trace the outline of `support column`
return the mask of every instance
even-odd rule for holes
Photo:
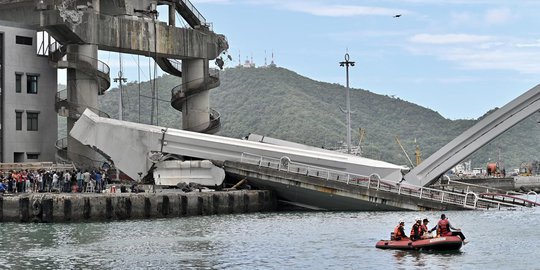
[[[196,59],[194,60],[183,60],[182,65],[182,70],[184,86],[184,90],[186,94],[186,100],[182,106],[182,129],[192,130],[197,132],[205,130],[208,126],[210,121],[209,96],[209,91],[207,90],[191,95],[189,91],[193,91],[205,85],[205,77],[208,73],[208,61],[205,59]]]
[[[175,26],[176,16],[175,7],[173,3],[170,3],[169,6],[169,16],[168,20],[169,22],[169,26]]]
[[[89,70],[80,69],[67,69],[67,98],[70,105],[69,111],[83,112],[86,107],[94,108],[98,108],[98,99],[97,101],[99,86],[94,74],[92,76]],[[98,160],[99,156],[96,152],[69,136],[69,132],[72,128],[77,119],[68,116],[67,120],[68,136],[68,157],[77,164],[85,164],[92,160]],[[97,67],[97,45],[69,45],[68,50],[68,61],[72,63],[77,63],[78,67],[86,66],[85,69],[93,68]]]
[[[82,113],[86,107],[98,108],[98,100],[99,84],[95,74],[91,72],[97,68],[98,51],[97,40],[97,29],[92,22],[88,22],[88,31],[92,33],[91,40],[87,41],[94,44],[77,45],[75,44],[67,46],[68,62],[76,63],[77,69],[67,69],[67,99],[70,104],[77,108],[68,108],[71,110],[75,110]],[[88,166],[96,166],[95,161],[102,159],[100,155],[89,147],[82,144],[70,136],[69,133],[77,119],[68,116],[67,120],[68,138],[68,157],[77,164],[84,164]],[[95,12],[100,12],[100,0],[92,0],[92,6]]]

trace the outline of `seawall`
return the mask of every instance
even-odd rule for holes
[[[190,193],[174,192],[152,193],[120,193],[114,194],[64,193],[60,194],[42,193],[37,193],[0,197],[0,222],[41,222],[46,223],[69,222],[102,221],[182,217],[202,215],[213,215],[272,211],[276,209],[276,199],[274,193],[270,191],[247,190],[239,191],[213,192],[196,192]]]

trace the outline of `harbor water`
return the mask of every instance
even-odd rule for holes
[[[429,252],[382,250],[374,248],[378,240],[387,238],[401,217],[406,221],[407,234],[415,217],[428,218],[430,227],[436,223],[441,213],[437,212],[287,212],[205,216],[167,219],[107,222],[50,224],[0,223],[0,269],[540,269],[538,258],[540,254],[540,235],[537,228],[540,223],[540,209],[527,209],[512,211],[471,211],[445,212],[452,225],[461,228],[470,242],[457,252]]]

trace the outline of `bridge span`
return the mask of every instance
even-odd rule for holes
[[[334,170],[365,175],[375,173],[386,179],[397,181],[401,180],[408,168],[381,161],[314,148],[306,149],[301,149],[293,147],[267,144],[251,141],[193,132],[143,124],[122,121],[98,116],[90,110],[86,110],[69,134],[81,143],[98,149],[110,159],[121,170],[133,179],[137,179],[138,173],[146,173],[155,162],[148,157],[154,153],[164,153],[187,157],[217,161],[240,161],[243,153],[250,153],[278,159],[285,163],[293,161]]]
[[[135,180],[139,172],[146,172],[156,161],[153,156],[165,153],[210,160],[224,168],[228,175],[248,179],[250,183],[259,188],[275,190],[278,196],[286,201],[294,202],[305,208],[324,210],[435,210],[460,209],[498,209],[502,207],[533,206],[530,202],[517,198],[511,203],[495,196],[488,198],[482,197],[473,192],[465,191],[443,190],[415,185],[401,181],[406,168],[388,163],[329,151],[308,148],[304,149],[197,133],[123,121],[100,117],[87,109],[75,125],[70,134],[83,144],[94,147],[114,161],[116,166]]]
[[[540,85],[537,85],[504,106],[490,114],[436,152],[430,156],[419,165],[405,175],[405,179],[409,184],[424,186],[429,186],[438,180],[441,176],[467,157],[486,144],[507,130],[534,113],[540,111]]]

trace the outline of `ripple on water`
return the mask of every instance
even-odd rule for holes
[[[506,269],[527,268],[523,262],[539,255],[540,246],[536,227],[540,222],[540,210],[488,211],[483,212],[461,211],[445,212],[455,227],[461,227],[471,243],[463,247],[460,252],[439,253],[381,250],[374,248],[375,242],[388,237],[399,219],[405,219],[407,230],[416,216],[429,217],[432,226],[436,221],[441,212],[296,212],[247,214],[171,219],[100,223],[68,224],[23,224],[5,223],[0,225],[0,268],[15,269],[178,269],[413,269]]]

